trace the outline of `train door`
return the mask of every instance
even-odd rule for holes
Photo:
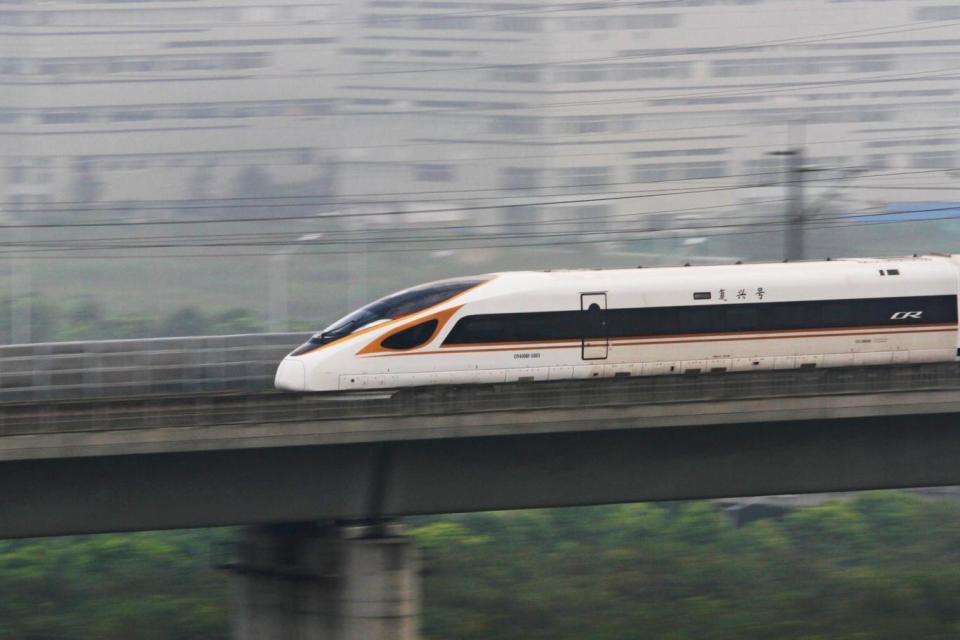
[[[581,293],[581,311],[586,312],[584,325],[584,331],[582,339],[582,360],[602,360],[607,358],[609,346],[605,312],[607,308],[606,293]]]

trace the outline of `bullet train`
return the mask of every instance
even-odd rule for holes
[[[416,386],[472,384],[938,362],[958,360],[958,288],[960,281],[960,255],[926,255],[902,258],[873,258],[749,265],[498,273],[439,281],[410,288],[382,298],[342,318],[289,354],[280,364],[274,381],[278,388],[293,391],[339,391]]]

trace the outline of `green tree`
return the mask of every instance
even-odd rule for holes
[[[160,330],[162,336],[190,336],[205,335],[209,334],[210,322],[206,316],[196,308],[191,307],[187,307],[177,311],[167,318],[162,324]]]

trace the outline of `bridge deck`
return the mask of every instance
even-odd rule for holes
[[[375,442],[399,440],[704,425],[786,420],[806,420],[960,412],[960,365],[948,364],[787,371],[552,382],[435,389],[414,389],[380,393],[288,394],[267,389],[197,392],[163,396],[153,395],[0,403],[0,460]]]
[[[960,365],[946,364],[573,381],[345,394],[284,394],[271,389],[273,366],[302,335],[84,343],[0,348],[0,537],[333,519],[649,500],[666,500],[960,484]]]

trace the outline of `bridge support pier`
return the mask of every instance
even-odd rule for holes
[[[243,531],[235,559],[224,566],[233,574],[234,635],[237,640],[413,640],[417,639],[420,608],[419,559],[412,539],[404,535],[399,525],[335,525],[291,524],[248,528]]]

